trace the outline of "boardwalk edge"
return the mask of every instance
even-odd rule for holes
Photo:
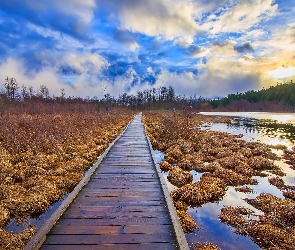
[[[152,156],[152,159],[157,171],[158,177],[159,177],[162,188],[164,195],[172,221],[178,244],[180,250],[188,250],[189,248],[186,238],[179,220],[173,204],[170,196],[166,182],[161,172],[161,170],[156,160],[150,140],[148,136],[147,137],[147,132],[145,127],[144,125],[145,130],[145,134],[148,142],[150,151]]]
[[[115,143],[120,139],[125,132],[132,121],[134,120],[135,116],[134,116],[130,122],[127,125],[124,130],[115,140],[110,143],[108,148],[104,151],[104,153],[100,155],[98,159],[86,174],[84,177],[78,184],[74,189],[61,204],[57,209],[44,224],[37,232],[34,236],[27,244],[24,249],[25,250],[38,250],[42,245],[46,238],[47,233],[48,233],[61,216],[76,197],[81,190],[89,181],[92,175],[106,156]]]

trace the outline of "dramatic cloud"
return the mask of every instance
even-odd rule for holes
[[[250,53],[254,52],[254,50],[252,46],[249,42],[244,43],[243,45],[239,46],[235,46],[234,49],[239,53]]]
[[[198,25],[194,19],[195,14],[194,5],[191,1],[169,0],[162,1],[150,0],[112,0],[106,1],[100,0],[97,5],[102,9],[107,9],[110,14],[109,19],[113,18],[117,14],[121,26],[129,30],[136,32],[140,32],[150,36],[163,36],[167,39],[172,39],[179,36],[190,35],[195,35],[198,30]]]
[[[119,29],[115,29],[113,32],[114,34],[114,38],[118,41],[128,46],[128,48],[132,51],[136,50],[139,46],[136,41],[137,40],[136,36],[131,34],[126,30]]]
[[[203,27],[210,30],[214,35],[220,32],[242,32],[247,30],[263,21],[276,15],[278,4],[273,4],[274,0],[242,0],[240,1],[234,1],[234,3],[229,6],[225,6],[221,12],[214,13],[210,18],[209,22],[205,23]]]
[[[93,16],[93,12],[96,7],[95,0],[66,0],[62,1],[54,0],[47,0],[43,1],[35,0],[11,0],[7,1],[0,1],[0,9],[1,9],[11,14],[15,19],[19,20],[23,19],[39,26],[50,28],[64,33],[72,35],[77,38],[87,38],[88,25],[91,23]]]

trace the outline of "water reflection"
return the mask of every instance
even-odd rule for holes
[[[290,123],[279,123],[275,120],[267,119],[257,120],[259,119],[239,118],[234,118],[234,122],[232,123],[227,124],[229,130],[230,129],[238,129],[240,128],[246,132],[244,133],[255,133],[268,136],[268,137],[273,138],[277,137],[281,139],[287,139],[291,142],[294,143],[295,137],[295,125]]]

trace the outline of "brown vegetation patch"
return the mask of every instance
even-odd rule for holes
[[[188,209],[188,204],[184,203],[186,202],[181,201],[177,201],[173,200],[173,204],[176,210],[185,211],[189,210]]]
[[[191,249],[194,250],[221,250],[218,246],[212,243],[204,243],[196,242],[198,243],[193,244]]]
[[[283,180],[279,177],[272,177],[268,179],[268,182],[272,185],[276,186],[277,188],[282,189],[285,187],[285,184]]]
[[[276,175],[281,176],[286,176],[286,172],[285,174],[281,169],[275,169],[267,171],[269,172]]]
[[[193,175],[190,172],[182,170],[182,169],[177,166],[170,170],[168,175],[167,178],[172,184],[178,187],[180,187],[186,184],[191,183],[192,183],[193,179]]]
[[[235,172],[229,169],[226,169],[221,167],[217,167],[213,173],[205,173],[204,175],[212,176],[213,177],[217,177],[224,180],[225,184],[229,186],[236,186],[249,184],[252,185],[257,185],[258,183],[258,181],[247,176],[242,175]]]
[[[268,160],[268,159],[261,156],[253,156],[255,157],[248,158],[247,162],[250,167],[256,170],[262,171],[263,170],[269,170],[280,169],[280,167],[276,166],[273,162],[273,161]]]
[[[229,206],[221,209],[221,213],[219,216],[219,217],[223,223],[230,225],[238,229],[237,233],[245,234],[244,229],[248,226],[248,222],[243,216],[249,215],[253,213],[254,212],[250,210],[243,207],[233,207]]]
[[[17,234],[14,234],[10,232],[5,231],[4,229],[0,228],[0,243],[1,249],[10,250],[23,249],[27,243],[28,243],[35,233],[36,228],[30,226],[26,228],[21,232]]]
[[[215,170],[219,165],[217,162],[212,162],[208,164],[209,163],[199,162],[194,165],[193,170],[194,170],[200,173],[207,172],[214,172]]]
[[[10,220],[10,214],[9,210],[4,207],[5,206],[0,205],[0,227],[5,227],[8,223]]]
[[[270,224],[255,224],[247,228],[247,234],[261,247],[265,249],[282,249],[293,250],[295,245],[295,238],[294,234],[289,233],[282,229]]]
[[[165,157],[165,161],[166,161],[171,164],[177,164],[179,160],[180,160],[183,155],[183,154],[179,146],[177,145],[175,145],[171,147],[166,151]]]
[[[180,223],[185,234],[186,233],[190,233],[194,231],[194,229],[199,227],[192,217],[185,211],[181,210],[176,210]]]
[[[218,178],[202,176],[199,182],[191,184],[186,185],[175,190],[171,192],[171,196],[173,200],[178,201],[182,201],[191,206],[194,207],[200,206],[209,202],[219,201],[225,195],[226,185],[222,180]]]
[[[283,229],[287,229],[287,228],[291,229],[295,227],[295,204],[292,200],[288,199],[282,199],[270,194],[262,193],[254,199],[245,199],[247,203],[264,212],[265,216],[261,217],[260,220],[267,222]]]
[[[179,161],[178,166],[182,169],[188,171],[193,170],[196,165],[201,164],[202,164],[202,162],[199,158],[198,155],[194,154],[187,154],[182,157],[183,158]]]
[[[252,214],[251,210],[241,207],[236,208],[228,207],[221,209],[220,217],[221,221],[236,228],[236,233],[250,236],[260,247],[268,249],[294,249],[295,243],[295,203],[287,199],[284,200],[269,194],[262,193],[254,199],[244,199],[250,204],[256,208],[264,212],[264,215],[259,216],[258,220],[251,220],[244,217],[246,215],[250,215]]]
[[[293,191],[283,191],[283,195],[285,198],[292,199],[294,202],[295,200],[295,192]]]
[[[159,163],[159,168],[160,166],[161,171],[166,172],[170,171],[171,169],[172,171],[173,166],[169,163],[167,161],[163,161]]]
[[[249,193],[253,193],[253,189],[247,186],[243,187],[238,187],[234,189],[238,192]]]

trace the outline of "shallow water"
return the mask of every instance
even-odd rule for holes
[[[272,194],[280,198],[284,198],[281,191],[277,188],[269,184],[268,178],[275,175],[270,174],[269,177],[252,177],[258,180],[259,185],[247,185],[253,189],[254,193],[247,194],[235,191],[235,187],[229,187],[225,196],[221,201],[213,203],[209,203],[197,208],[190,208],[188,211],[200,227],[190,234],[185,234],[189,244],[200,242],[211,242],[217,245],[222,249],[261,249],[248,237],[238,235],[234,233],[235,229],[221,222],[218,217],[220,213],[221,208],[227,206],[243,206],[254,211],[256,216],[264,213],[256,209],[244,201],[245,198],[254,198],[263,192]],[[206,129],[244,135],[242,139],[248,141],[257,141],[271,145],[275,145],[279,144],[286,145],[289,149],[295,145],[295,114],[258,113],[258,112],[247,113],[237,112],[233,113],[227,112],[206,112],[202,113],[208,115],[227,116],[231,116],[233,121],[231,124],[222,124],[220,123],[214,124],[210,127],[201,127],[201,129]],[[281,160],[274,163],[281,166],[286,175],[283,179],[287,185],[295,186],[295,170],[293,170]],[[155,152],[158,163],[164,159],[164,154],[156,150]],[[170,192],[177,187],[175,187],[167,181],[167,177],[168,173],[163,173]],[[194,182],[198,181],[203,174],[191,171],[194,177]],[[278,155],[282,155],[282,150],[274,150]]]

